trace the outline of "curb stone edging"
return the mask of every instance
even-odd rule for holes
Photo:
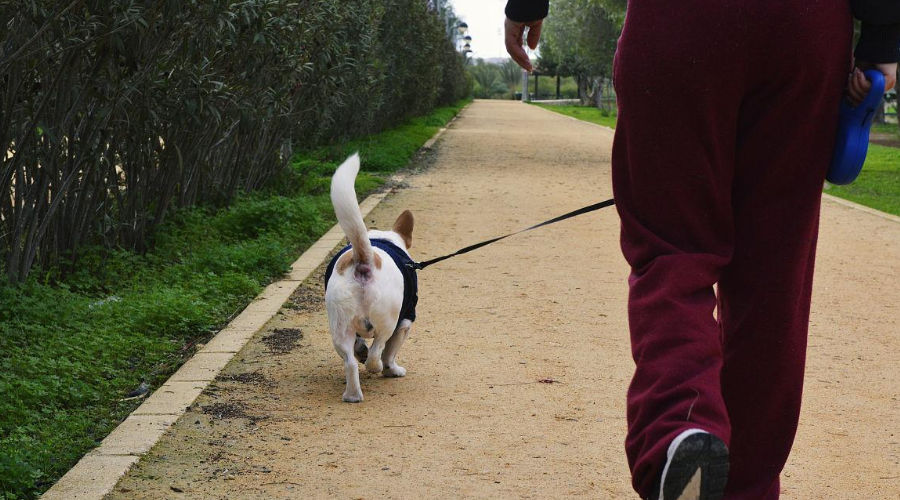
[[[422,149],[431,149],[436,142],[439,138],[447,129],[446,127],[441,127],[435,135],[430,138],[422,147]],[[452,119],[448,124],[452,123]]]
[[[114,489],[119,480],[153,447],[236,355],[278,311],[305,279],[322,263],[345,237],[337,223],[301,255],[292,265],[288,275],[266,287],[245,309],[182,366],[162,385],[108,435],[97,448],[89,452],[48,490],[39,500],[101,500]],[[389,194],[389,190],[368,196],[359,206],[364,219]],[[443,127],[419,149],[431,149],[437,140],[469,105],[467,104]],[[403,180],[403,175],[390,178],[395,184]]]
[[[863,205],[826,193],[823,193],[823,198],[829,201],[840,205],[867,213],[893,222],[900,223],[900,217]]]
[[[428,141],[426,141],[420,149],[423,150],[431,150],[437,141],[452,125],[458,118],[462,111],[466,109],[470,105],[468,104],[461,108],[453,118],[452,117],[445,126],[440,128]]]

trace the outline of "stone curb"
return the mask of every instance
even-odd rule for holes
[[[831,202],[850,208],[854,209],[895,222],[900,223],[900,217],[884,212],[850,201],[825,193],[824,193],[822,197]]]
[[[431,138],[421,147],[424,149],[431,149],[440,136],[448,129],[446,128],[440,128],[438,132]]]
[[[86,455],[45,493],[39,500],[102,500],[139,459],[150,450],[233,358],[277,312],[299,286],[329,255],[345,237],[339,225],[335,225],[310,247],[293,263],[287,276],[271,284],[234,319],[190,359],[102,441],[100,445]],[[364,218],[390,193],[382,192],[370,196],[359,205]],[[441,128],[421,149],[430,149],[447,128]],[[392,182],[402,182],[403,176],[393,176]]]
[[[448,122],[446,126],[441,128],[427,141],[423,145],[421,149],[429,150],[433,148],[434,145],[437,141],[446,131],[458,118],[463,111],[470,105],[468,104],[461,108],[453,118]]]

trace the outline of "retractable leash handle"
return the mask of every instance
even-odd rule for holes
[[[853,107],[846,98],[842,99],[837,139],[833,156],[826,178],[828,182],[838,185],[845,185],[854,181],[860,173],[866,158],[868,146],[870,129],[877,109],[882,103],[885,85],[884,77],[878,70],[866,70],[865,77],[872,82],[872,87],[863,101],[858,106]]]

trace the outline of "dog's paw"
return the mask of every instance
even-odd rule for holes
[[[363,401],[363,396],[361,392],[356,393],[352,394],[348,392],[345,392],[342,397],[342,401],[348,403],[359,403]]]
[[[387,378],[395,378],[404,377],[407,372],[405,368],[399,365],[395,365],[392,367],[386,367],[382,372],[383,376]]]
[[[376,357],[372,357],[370,356],[365,363],[366,371],[370,373],[376,374],[384,370],[384,365],[382,361]]]

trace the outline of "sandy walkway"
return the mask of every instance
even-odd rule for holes
[[[627,268],[618,254],[618,220],[612,208],[496,244],[420,272],[419,319],[398,360],[410,371],[405,379],[385,379],[363,373],[364,404],[342,404],[343,369],[329,339],[319,274],[301,288],[281,314],[240,353],[224,375],[117,487],[111,499],[238,499],[632,498],[622,446],[625,431],[624,395],[632,369],[625,314]],[[900,224],[829,202],[825,207],[813,319],[807,394],[800,435],[784,479],[784,498],[803,499],[900,498]],[[375,227],[388,227],[404,207],[416,213],[413,257],[429,258],[611,196],[609,165],[611,131],[518,103],[479,101],[470,106],[442,139],[431,169],[407,179],[411,186],[386,199],[369,218]]]

